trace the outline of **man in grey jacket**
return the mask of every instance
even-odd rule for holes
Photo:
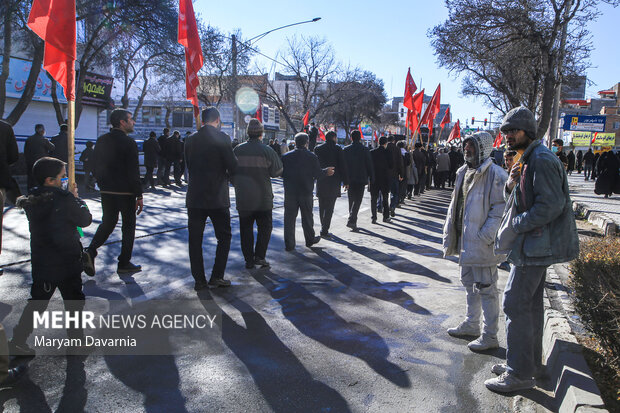
[[[499,301],[497,264],[505,259],[503,255],[495,256],[493,249],[493,242],[500,224],[505,205],[503,190],[507,177],[506,172],[489,157],[492,149],[493,138],[488,132],[478,132],[466,137],[463,143],[466,164],[457,171],[455,188],[444,227],[443,246],[445,255],[458,255],[461,269],[461,281],[466,290],[466,318],[456,327],[447,329],[448,334],[455,336],[474,336],[478,338],[469,343],[468,347],[473,351],[481,351],[500,347],[497,338],[499,313]],[[480,323],[481,309],[483,317],[483,329],[480,335]]]
[[[572,260],[579,254],[579,244],[566,173],[560,160],[536,138],[537,123],[532,112],[524,107],[517,107],[508,112],[504,118],[500,129],[506,138],[508,149],[523,152],[519,162],[513,166],[503,193],[507,202],[505,214],[510,214],[513,207],[516,209],[506,231],[511,231],[515,237],[507,260],[513,263],[504,294],[504,311],[506,315],[507,352],[506,363],[493,366],[492,371],[500,376],[486,381],[485,386],[493,391],[509,392],[527,389],[535,386],[534,378],[542,373],[542,340],[544,311],[543,304],[543,294],[546,270],[549,265]],[[504,225],[497,235],[496,247],[504,236]]]

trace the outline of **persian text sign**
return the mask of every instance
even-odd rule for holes
[[[112,89],[114,79],[115,78],[89,72],[86,72],[85,81],[84,79],[83,88],[84,94],[82,98],[82,102],[88,104],[104,107],[109,106],[109,100]]]
[[[600,132],[604,131],[605,127],[606,116],[596,116],[574,115],[564,115],[564,126],[563,128],[566,132],[567,130],[574,131],[581,131]]]
[[[10,73],[6,83],[6,97],[20,98],[26,86],[30,71],[32,66],[32,62],[25,60],[15,58],[11,58],[9,63]],[[32,100],[35,101],[43,101],[52,102],[51,92],[52,81],[48,76],[46,71],[42,67],[36,81],[35,91]],[[66,103],[64,96],[64,92],[62,87],[58,84],[57,89],[57,94],[59,102]],[[4,57],[0,55],[0,63]]]

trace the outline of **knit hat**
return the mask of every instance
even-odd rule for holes
[[[503,133],[511,129],[523,130],[530,139],[536,139],[537,125],[534,114],[527,108],[523,106],[520,106],[511,110],[504,116],[500,129]]]
[[[252,118],[249,122],[247,128],[247,135],[251,138],[256,138],[262,135],[264,131],[264,128],[262,124],[258,119],[254,118]]]
[[[466,136],[463,142],[463,149],[467,141],[472,140],[478,157],[476,167],[482,164],[491,154],[493,147],[494,138],[488,133],[484,131],[480,131]]]

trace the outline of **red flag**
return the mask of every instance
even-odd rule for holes
[[[374,142],[377,143],[378,143],[379,138],[378,137],[376,129],[373,133],[374,137]]]
[[[361,128],[361,124],[362,123],[358,124],[358,129],[361,135],[361,139],[363,140],[364,139],[364,135]]]
[[[410,71],[409,67],[406,78],[405,89],[403,101],[403,105],[412,111],[414,109],[413,100],[413,95],[417,89],[417,87],[412,77]]]
[[[450,107],[447,108],[445,114],[440,123],[440,127],[443,129],[445,125],[445,124],[450,123],[451,119],[450,111]]]
[[[598,133],[599,132],[595,132],[591,141],[591,144],[594,144],[596,140]]]
[[[259,97],[259,102],[255,116],[255,118],[259,120],[262,124],[263,121],[262,108],[262,102],[261,104],[260,99]]]
[[[447,141],[448,142],[449,142],[453,140],[458,139],[461,137],[460,128],[460,120],[457,120],[457,121],[452,130]]]
[[[498,135],[497,135],[493,144],[494,149],[495,148],[499,148],[502,144],[503,140],[501,132],[498,132]]]
[[[409,119],[410,125],[410,129],[414,134],[417,129],[419,125],[419,118],[420,118],[423,101],[424,93],[424,88],[422,91],[417,94],[413,96],[413,105],[414,107],[411,113],[411,118]]]
[[[322,129],[322,128],[317,129],[319,130],[319,139],[325,142],[326,140],[326,138],[323,130]]]
[[[303,126],[306,127],[308,125],[309,121],[309,109],[304,116],[303,119]]]
[[[45,43],[44,59],[43,68],[63,87],[66,100],[75,101],[75,70],[76,48],[76,7],[75,0],[34,0],[31,9],[27,24],[31,30],[41,38]]]
[[[199,85],[199,80],[197,75],[203,64],[203,55],[194,12],[193,5],[191,0],[179,0],[178,42],[185,47],[186,69],[186,98],[191,101],[194,107],[195,114],[199,106],[196,89]]]
[[[420,124],[426,124],[429,129],[429,140],[432,133],[434,120],[440,109],[440,100],[441,88],[440,84],[439,84],[430,101],[427,107],[425,112],[420,121]]]

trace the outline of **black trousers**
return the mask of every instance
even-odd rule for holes
[[[70,276],[58,284],[34,280],[31,289],[31,297],[23,311],[18,323],[13,331],[13,342],[17,344],[24,344],[33,331],[33,312],[42,312],[46,310],[50,300],[56,290],[59,289],[64,301],[66,311],[79,311],[83,310],[85,297],[82,291],[82,287],[81,272]],[[81,338],[83,334],[82,328],[72,328],[67,330],[67,334],[69,338]]]
[[[264,211],[239,211],[240,234],[241,248],[246,262],[253,263],[255,259],[265,259],[268,246],[272,231],[272,210]],[[254,245],[254,223],[256,223],[257,230],[256,245]]]
[[[155,181],[153,175],[154,165],[150,166],[147,165],[145,166],[146,170],[145,175],[143,179],[145,185],[149,185],[151,187],[155,187]]]
[[[310,243],[314,240],[315,236],[313,214],[313,197],[312,193],[308,194],[291,194],[285,192],[284,207],[284,235],[285,247],[292,250],[295,246],[295,225],[298,212],[301,212],[301,216],[302,226],[306,243]]]
[[[454,169],[449,171],[449,177],[448,179],[450,188],[451,187],[453,187],[455,182],[456,176],[456,169]]]
[[[194,208],[188,208],[188,238],[191,273],[196,281],[206,281],[205,274],[202,245],[205,227],[207,218],[210,218],[214,228],[215,235],[217,242],[214,264],[212,269],[211,278],[223,278],[225,271],[231,243],[231,224],[229,208],[210,209]]]
[[[449,174],[449,171],[436,171],[435,178],[435,188],[439,189],[440,188],[445,188],[445,181]]]
[[[364,191],[366,184],[350,184],[348,191],[349,213],[348,223],[356,226],[358,214],[363,199]]]
[[[426,173],[419,173],[418,178],[418,182],[414,187],[414,193],[415,195],[419,195],[420,193],[424,193],[426,182]]]
[[[381,193],[382,202],[383,220],[389,218],[390,214],[388,203],[388,197],[389,191],[387,187],[381,187],[374,185],[370,185],[371,199],[371,207],[372,219],[375,220],[377,219],[377,201]]]
[[[399,202],[399,184],[400,182],[397,176],[394,178],[390,178],[390,194],[391,192],[390,204],[389,206],[391,210],[394,210]]]
[[[182,181],[181,180],[184,171],[183,170],[181,166],[181,161],[179,160],[174,160],[176,161],[171,161],[171,162],[173,169],[173,174],[175,182],[177,185],[181,185]]]
[[[399,203],[405,202],[403,201],[405,200],[407,193],[407,183],[406,179],[401,180],[403,181],[399,181]]]
[[[119,214],[120,213],[122,220],[122,234],[121,253],[118,258],[119,265],[123,265],[128,264],[131,260],[135,236],[136,218],[135,210],[136,204],[136,197],[133,195],[120,195],[101,193],[101,202],[103,211],[102,222],[97,229],[88,249],[94,258],[97,254],[97,249],[104,244],[117,225]]]
[[[329,230],[337,197],[319,197],[319,211],[321,227],[321,233],[324,234],[329,232]]]
[[[407,197],[411,198],[412,195],[414,190],[414,184],[407,184]]]
[[[167,161],[163,156],[158,156],[158,160],[157,165],[158,163],[157,177],[160,184],[165,184],[166,181],[164,179],[165,172]],[[168,172],[169,174],[169,169]]]

